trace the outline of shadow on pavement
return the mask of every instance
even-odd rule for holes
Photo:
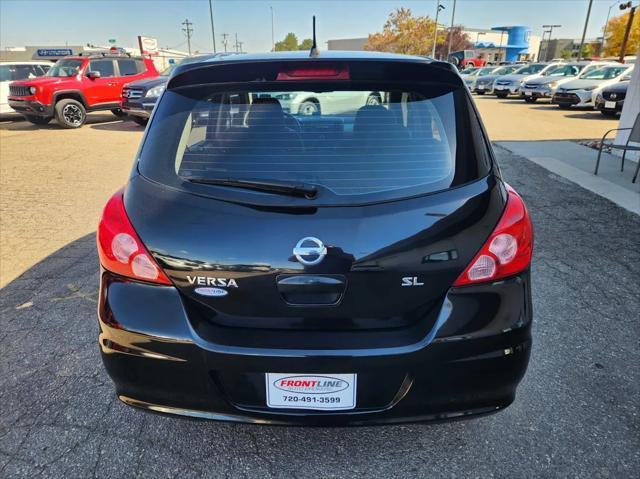
[[[140,133],[144,131],[144,127],[143,127],[132,121],[126,120],[121,120],[123,121],[116,122],[97,124],[91,126],[92,129],[107,131],[128,132],[136,132]]]
[[[580,113],[568,113],[564,115],[567,118],[579,119],[596,120],[600,121],[605,120],[612,120],[617,121],[620,117],[607,117],[603,115],[600,111],[594,110],[584,111]]]
[[[10,131],[24,131],[47,130],[66,130],[58,125],[54,118],[47,125],[36,125],[24,120],[21,116],[19,117],[0,121],[0,129]],[[121,122],[121,119],[110,113],[104,114],[99,114],[93,113],[87,115],[86,123],[80,129],[91,125],[108,123]]]

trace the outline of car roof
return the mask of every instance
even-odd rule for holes
[[[179,64],[171,76],[177,76],[188,70],[219,64],[258,62],[307,61],[312,62],[335,61],[409,62],[418,63],[429,63],[452,70],[456,68],[448,62],[436,61],[428,57],[380,52],[358,51],[322,51],[316,56],[310,57],[309,51],[259,53],[253,54],[222,54],[202,55],[199,59]]]
[[[99,54],[91,53],[93,54],[79,55],[75,55],[67,56],[60,59],[65,60],[73,60],[96,59],[126,59],[143,60],[147,57],[139,56],[135,56],[112,54]]]
[[[46,61],[42,60],[44,61],[2,61],[1,60],[0,65],[53,65],[54,63],[50,61]]]

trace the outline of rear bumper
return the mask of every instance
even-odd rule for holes
[[[52,105],[45,105],[36,100],[24,99],[17,97],[10,97],[8,100],[8,105],[15,111],[22,114],[44,117],[53,117],[54,112]]]
[[[524,375],[529,359],[531,344],[531,301],[528,271],[519,276],[493,284],[450,290],[442,304],[435,324],[418,342],[389,348],[314,350],[304,349],[304,344],[287,344],[269,349],[217,343],[214,338],[201,336],[200,327],[188,318],[180,295],[175,288],[127,282],[107,272],[102,275],[99,314],[100,334],[99,341],[105,366],[115,385],[118,397],[127,404],[155,411],[203,418],[273,424],[361,424],[450,419],[494,412],[508,406],[514,399],[517,385]],[[354,373],[358,375],[356,409],[337,412],[311,411],[292,409],[267,409],[265,398],[265,372],[324,374]],[[246,329],[246,335],[261,335],[260,331]]]

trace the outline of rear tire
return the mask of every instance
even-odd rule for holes
[[[615,117],[617,116],[617,112],[616,111],[604,110],[600,110],[601,114],[605,116],[606,117]]]
[[[508,94],[509,93],[501,92],[496,92],[495,94],[498,98],[502,99],[507,98]]]
[[[24,115],[24,118],[31,123],[37,125],[45,125],[49,123],[51,121],[52,117],[43,117],[32,115]]]
[[[537,100],[537,98],[533,97],[526,97],[524,98],[525,102],[530,103],[535,103]]]
[[[112,114],[119,118],[122,118],[127,116],[121,109],[117,108],[115,109],[111,109]]]
[[[141,126],[146,127],[146,126],[148,123],[149,119],[147,118],[140,117],[136,116],[130,116],[129,118],[136,123]]]
[[[64,99],[55,104],[55,112],[56,120],[61,127],[69,129],[73,129],[81,127],[86,122],[86,111],[83,104],[73,99]]]
[[[571,106],[571,104],[567,103],[558,103],[558,107],[561,109],[569,109]]]

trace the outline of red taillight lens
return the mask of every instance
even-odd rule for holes
[[[494,231],[463,273],[454,281],[454,286],[460,286],[498,280],[518,273],[526,269],[530,265],[533,246],[533,231],[531,221],[522,198],[516,193],[514,189],[507,185],[508,197],[507,204],[500,220]]]
[[[307,80],[350,80],[350,74],[347,65],[340,64],[310,63],[306,64],[294,65],[287,69],[279,72],[276,79],[278,81]]]
[[[97,243],[100,262],[105,269],[117,274],[143,281],[167,285],[171,285],[170,281],[154,260],[141,241],[130,223],[124,207],[123,190],[119,190],[110,198],[105,207],[99,225],[97,235]]]

